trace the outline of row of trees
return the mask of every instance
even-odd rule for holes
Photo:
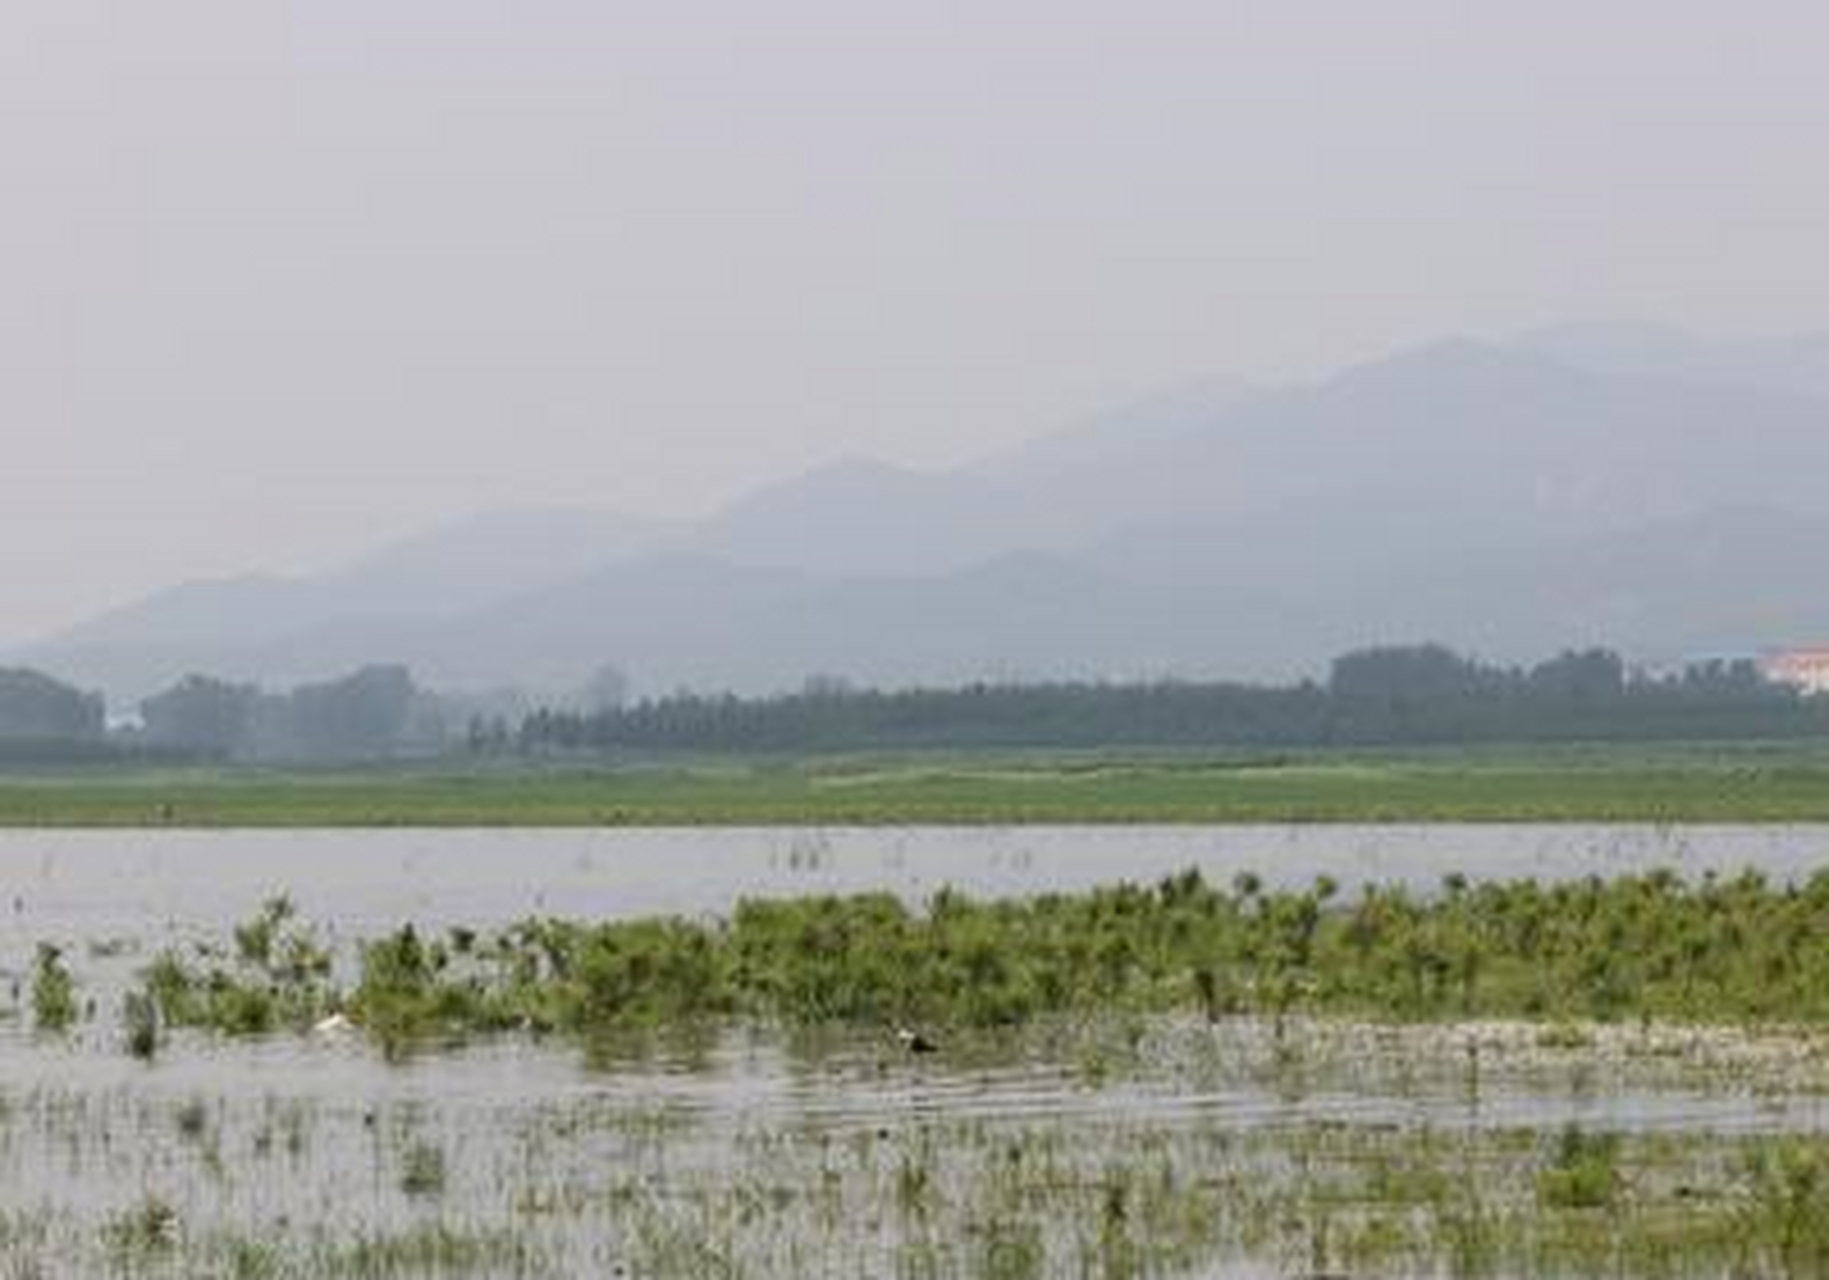
[[[463,741],[478,753],[604,753],[620,751],[813,751],[970,747],[1206,746],[1255,748],[1518,741],[1793,737],[1829,733],[1829,702],[1765,680],[1752,663],[1705,665],[1657,679],[1629,671],[1618,655],[1604,650],[1574,651],[1528,668],[1486,664],[1435,645],[1358,650],[1334,661],[1326,681],[1276,685],[1209,682],[982,684],[955,689],[859,690],[833,679],[813,680],[797,694],[755,699],[682,693],[623,706],[620,676],[613,691],[593,687],[569,705],[510,715],[427,694],[402,665],[373,665],[339,678],[272,694],[254,685],[194,674],[141,703],[142,728],[109,734],[102,699],[30,670],[0,669],[0,761],[94,759],[125,750],[233,760],[346,761],[444,749],[448,725],[470,724]]]
[[[104,702],[99,695],[86,693],[39,672],[22,668],[0,668],[0,760],[79,760],[105,753],[106,718]]]
[[[461,730],[467,718],[487,726],[504,749],[513,747],[513,731],[534,707],[529,695],[510,689],[451,696],[436,695],[417,686],[408,667],[370,664],[337,679],[304,684],[285,692],[270,692],[255,684],[193,673],[140,703],[138,722],[127,717],[110,728],[103,698],[33,670],[0,668],[0,764],[74,763],[132,758],[308,762],[360,761],[395,755],[428,755],[445,749],[452,725]],[[604,667],[559,705],[582,715],[620,704],[626,695],[627,681],[615,668]]]
[[[257,687],[193,674],[141,704],[143,727],[109,730],[104,699],[30,669],[0,668],[0,763],[68,763],[146,755],[226,759],[337,760],[369,758],[391,753],[413,741],[424,699],[404,666],[369,666],[338,680],[301,686],[285,694],[267,694]]]
[[[350,760],[385,756],[409,744],[416,734],[415,715],[425,701],[405,666],[376,664],[336,680],[300,686],[285,694],[263,692],[257,685],[233,683],[202,675],[189,675],[168,690],[142,701],[143,739],[148,746],[219,758],[275,760]]]
[[[1357,650],[1334,661],[1327,681],[1276,686],[1202,682],[1009,684],[895,691],[853,690],[830,680],[791,695],[760,699],[680,694],[589,714],[544,710],[525,718],[511,744],[528,753],[667,750],[800,751],[992,746],[1091,747],[1122,745],[1280,747],[1516,741],[1792,737],[1829,732],[1829,699],[1804,698],[1795,689],[1767,682],[1752,663],[1710,664],[1660,679],[1631,673],[1617,654],[1603,650],[1571,652],[1528,668],[1487,665],[1434,644]],[[497,733],[471,742],[500,748],[510,740]]]
[[[46,740],[98,740],[105,734],[105,708],[99,695],[85,693],[39,672],[23,668],[0,668],[0,738],[15,741]]]

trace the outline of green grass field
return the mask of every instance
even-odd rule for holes
[[[387,767],[364,771],[132,770],[0,775],[0,827],[590,826],[643,825],[1150,823],[1528,821],[1758,822],[1829,821],[1829,743],[1491,749],[1394,753],[1334,753],[1264,758],[1197,756],[1054,756],[995,753],[869,758],[648,763],[611,768]]]

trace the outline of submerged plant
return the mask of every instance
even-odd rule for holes
[[[446,1183],[446,1163],[443,1151],[431,1143],[421,1141],[412,1143],[406,1150],[401,1161],[400,1187],[402,1191],[411,1196],[430,1196],[443,1193]]]
[[[127,1050],[130,1056],[146,1061],[153,1059],[159,1048],[161,1034],[157,1001],[145,991],[131,991],[124,997],[122,1008],[122,1016]]]
[[[1829,1274],[1829,1155],[1820,1144],[1787,1138],[1759,1151],[1750,1161],[1751,1201],[1746,1211],[1748,1237],[1762,1241],[1775,1256],[1785,1275],[1797,1276]]]
[[[171,1253],[179,1244],[180,1226],[177,1213],[167,1202],[155,1196],[148,1196],[140,1204],[119,1214],[104,1224],[100,1232],[104,1242],[119,1264],[131,1272],[152,1259]]]

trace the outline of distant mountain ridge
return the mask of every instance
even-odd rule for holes
[[[887,684],[1051,676],[1154,675],[1290,677],[1355,644],[1440,638],[1496,659],[1534,658],[1563,645],[1607,643],[1644,656],[1829,638],[1829,601],[1815,591],[1810,554],[1829,530],[1829,341],[1716,344],[1652,326],[1587,326],[1534,332],[1503,343],[1449,340],[1298,386],[1193,383],[952,471],[915,471],[853,458],[753,492],[703,520],[664,524],[593,511],[490,512],[378,550],[328,575],[180,584],[11,655],[129,702],[193,669],[276,684],[321,677],[367,661],[405,661],[432,685],[570,687],[607,662],[625,668],[640,689],[780,690],[818,672]]]
[[[1640,323],[1564,325],[1530,331],[1513,340],[1515,345],[1591,371],[1740,386],[1815,398],[1829,398],[1829,331],[1774,339],[1727,342],[1706,340],[1674,327]]]

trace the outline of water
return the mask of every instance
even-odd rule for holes
[[[1498,1179],[1519,1157],[1515,1134],[1552,1135],[1569,1124],[1697,1145],[1695,1178],[1722,1164],[1708,1144],[1829,1131],[1820,1046],[1619,1030],[1589,1049],[1542,1050],[1527,1030],[1305,1025],[1279,1040],[1265,1023],[1175,1021],[1043,1027],[1015,1040],[949,1042],[935,1058],[913,1059],[876,1034],[809,1044],[767,1029],[732,1030],[703,1043],[583,1048],[511,1038],[389,1064],[363,1040],[287,1036],[251,1043],[181,1035],[150,1065],[126,1057],[111,1001],[157,948],[215,938],[281,891],[346,944],[401,924],[497,926],[535,913],[574,917],[725,913],[743,896],[887,890],[918,902],[945,884],[986,896],[1070,890],[1197,867],[1216,883],[1250,870],[1271,883],[1398,881],[1429,889],[1449,872],[1504,878],[1757,868],[1778,879],[1810,875],[1829,851],[1829,827],[1467,826],[1198,828],[0,833],[0,966],[19,977],[40,939],[61,942],[98,1013],[62,1041],[30,1034],[19,1007],[0,1027],[0,1274],[91,1275],[137,1239],[142,1274],[243,1274],[240,1249],[273,1246],[283,1265],[260,1274],[573,1275],[577,1274],[1002,1275],[997,1250],[1076,1272],[1110,1252],[1113,1171],[1151,1171],[1129,1194],[1133,1223],[1153,1196],[1192,1234],[1178,1244],[1162,1227],[1154,1274],[1279,1274],[1282,1255],[1249,1224],[1273,1208],[1291,1223],[1304,1181],[1427,1154]],[[390,1240],[407,1262],[362,1262],[353,1251]],[[148,1204],[178,1223],[167,1241]]]
[[[1691,875],[1753,867],[1779,878],[1800,878],[1829,863],[1827,825],[1325,825],[1243,826],[757,829],[0,832],[0,923],[10,941],[26,930],[75,937],[147,936],[173,926],[221,927],[247,917],[265,898],[290,893],[303,913],[354,932],[374,932],[406,922],[492,926],[536,914],[583,918],[726,913],[743,897],[888,890],[916,903],[945,885],[988,897],[1080,890],[1125,879],[1148,882],[1192,866],[1219,885],[1248,870],[1279,886],[1303,886],[1328,873],[1349,890],[1367,880],[1433,888],[1451,871],[1484,878],[1606,876],[1666,867]]]

